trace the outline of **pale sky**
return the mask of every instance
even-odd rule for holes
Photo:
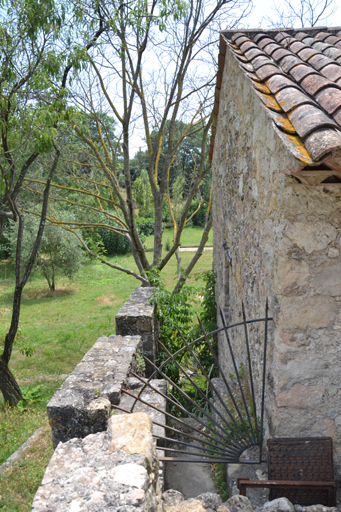
[[[258,28],[262,26],[267,29],[267,24],[262,23],[263,16],[270,16],[273,20],[276,16],[272,8],[274,4],[274,0],[253,0],[254,6],[251,13],[244,21],[245,27],[252,28]],[[146,149],[146,145],[143,139],[143,130],[139,130],[135,126],[135,133],[131,133],[130,142],[131,155],[132,155],[141,148],[142,150]],[[341,7],[339,7],[337,11],[327,20],[321,23],[322,26],[341,27]],[[336,3],[341,5],[341,0],[336,0]],[[281,4],[280,0],[277,0],[277,5]],[[295,3],[298,0],[291,0]]]

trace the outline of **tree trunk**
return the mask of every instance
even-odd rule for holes
[[[3,395],[5,401],[11,406],[15,406],[22,398],[22,394],[20,388],[15,379],[13,375],[9,369],[7,364],[3,360],[1,355],[0,358],[0,389]]]

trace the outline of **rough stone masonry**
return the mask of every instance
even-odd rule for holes
[[[272,127],[271,121],[254,92],[248,79],[227,50],[222,86],[220,92],[219,111],[213,158],[214,269],[217,273],[217,305],[225,309],[227,320],[233,323],[242,320],[241,303],[243,299],[248,318],[261,318],[264,314],[266,296],[270,302],[270,312],[274,319],[269,335],[269,342],[266,401],[267,423],[265,437],[331,436],[334,442],[336,477],[341,480],[341,258],[341,183],[334,183],[311,186],[298,183],[293,176],[286,175],[287,170],[297,170],[300,164],[284,146]],[[259,385],[261,355],[263,339],[259,330],[250,327],[251,351],[255,374]],[[228,364],[229,357],[225,340],[221,335],[219,342],[221,364],[230,371]],[[246,360],[245,351],[235,331],[235,343],[238,365]],[[232,265],[227,262],[223,248],[224,239],[232,253]]]

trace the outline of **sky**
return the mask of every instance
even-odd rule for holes
[[[259,27],[267,28],[267,24],[262,21],[263,16],[268,16],[273,19],[276,18],[276,14],[272,9],[274,5],[274,0],[253,0],[254,6],[250,15],[244,19],[244,26],[250,28],[261,28]],[[130,137],[130,147],[132,155],[140,149],[145,150],[146,148],[146,144],[143,138],[143,130],[136,126]],[[321,23],[322,26],[341,27],[341,0],[336,0],[336,5],[340,5],[336,12],[325,21]],[[281,0],[277,0],[277,5],[282,4]],[[298,0],[290,0],[295,4],[296,4]],[[310,0],[314,3],[320,0]]]
[[[274,15],[274,11],[272,11],[273,4],[274,4],[273,0],[253,0],[254,7],[251,13],[245,21],[246,26],[250,28],[257,28],[261,26],[262,16],[267,15],[273,17]],[[341,7],[339,7],[337,11],[327,20],[327,26],[341,26]],[[336,3],[341,6],[340,0],[336,0]],[[326,27],[326,22],[322,24]],[[277,5],[281,4],[278,0]]]

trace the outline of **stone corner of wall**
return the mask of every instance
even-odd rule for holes
[[[127,507],[135,507],[136,511],[160,512],[161,490],[158,475],[158,461],[152,435],[152,420],[147,413],[134,413],[129,415],[114,415],[109,419],[107,431],[89,435],[83,439],[72,439],[64,443],[59,443],[46,470],[42,483],[33,500],[32,512],[62,512],[72,510],[80,512],[104,511]]]

